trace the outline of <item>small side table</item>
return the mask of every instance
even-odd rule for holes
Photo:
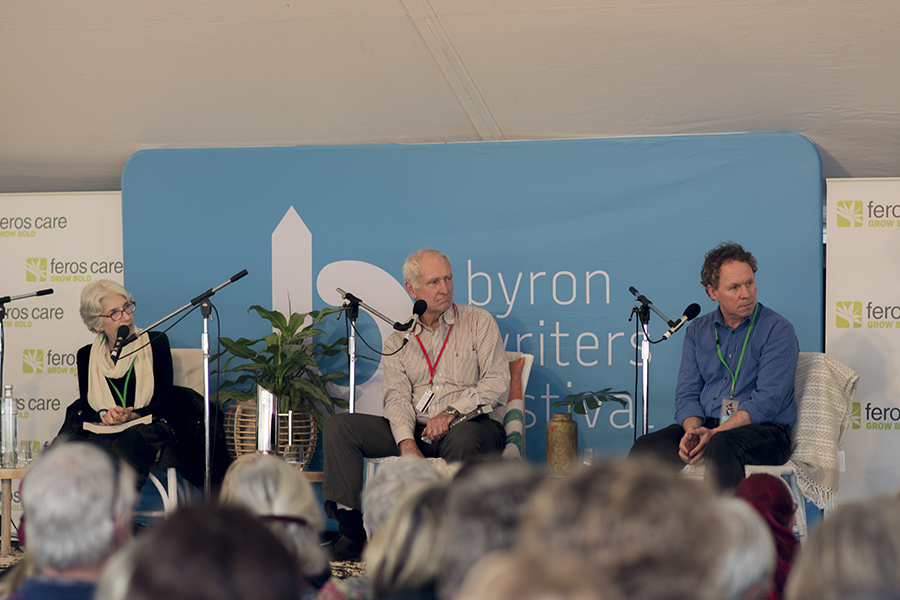
[[[28,468],[0,468],[0,503],[2,503],[2,508],[0,508],[0,519],[2,519],[2,523],[0,523],[0,556],[8,556],[11,551],[11,519],[12,497],[12,480],[23,478]]]

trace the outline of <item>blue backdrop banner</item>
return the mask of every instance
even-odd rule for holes
[[[562,141],[228,149],[149,150],[134,154],[123,173],[124,278],[140,304],[140,324],[147,325],[246,267],[250,275],[215,296],[222,336],[260,337],[268,333],[262,320],[246,311],[253,304],[300,311],[340,304],[338,286],[396,320],[407,320],[412,304],[402,286],[401,262],[414,250],[430,245],[448,254],[453,262],[456,302],[482,306],[496,317],[507,348],[536,355],[527,395],[527,457],[540,462],[545,458],[545,427],[553,401],[571,393],[608,387],[634,391],[636,381],[632,285],[673,320],[691,303],[700,302],[704,313],[715,308],[698,281],[703,254],[721,241],[736,240],[757,256],[759,299],[794,323],[802,351],[823,350],[822,183],[819,155],[808,139],[792,134],[729,135]],[[605,455],[627,453],[642,416],[632,417],[629,410],[612,403],[578,419],[580,447],[596,447]],[[673,393],[681,352],[680,333],[651,349],[649,422],[656,428],[673,422]],[[378,413],[380,407],[380,372],[377,361],[360,361],[357,385],[361,411]],[[199,317],[191,316],[169,332],[175,346],[199,346],[202,327]],[[359,318],[360,336],[378,350],[388,329],[366,314]],[[650,324],[651,339],[658,339],[668,326],[654,314]],[[344,335],[344,323],[328,320],[328,336]],[[376,358],[360,341],[360,353]]]

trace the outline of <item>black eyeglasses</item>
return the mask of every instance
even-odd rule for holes
[[[98,315],[101,317],[110,319],[114,322],[120,321],[125,313],[130,315],[134,313],[136,309],[136,303],[132,301],[125,304],[122,309],[117,309],[112,311],[107,315]]]

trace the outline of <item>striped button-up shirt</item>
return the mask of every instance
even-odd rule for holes
[[[488,312],[477,307],[456,304],[457,316],[452,307],[442,314],[435,329],[417,325],[416,330],[421,346],[414,335],[398,354],[384,357],[383,393],[384,415],[390,422],[396,443],[413,438],[416,423],[426,423],[428,419],[451,407],[463,414],[470,412],[479,406],[489,404],[493,407],[492,418],[502,422],[506,402],[508,397],[510,377],[509,367],[498,326]],[[436,367],[431,387],[435,395],[426,412],[419,412],[415,406],[428,387],[431,376],[422,347],[426,349],[433,366],[439,355],[445,339],[447,343]],[[395,332],[384,342],[384,352],[389,355],[401,346],[404,333]]]

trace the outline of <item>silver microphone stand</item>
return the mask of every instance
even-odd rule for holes
[[[634,295],[635,299],[641,303],[641,307],[633,306],[629,322],[635,313],[638,313],[642,331],[641,353],[642,377],[642,435],[646,435],[649,429],[648,420],[649,398],[649,373],[650,343],[649,330],[650,310],[652,310],[670,326],[675,324],[662,313],[644,296],[639,293],[633,286],[628,289]]]
[[[356,399],[355,389],[356,373],[356,334],[355,325],[360,307],[389,324],[397,331],[406,331],[413,321],[404,324],[394,321],[375,309],[367,305],[361,300],[350,293],[339,288],[335,289],[346,302],[342,308],[347,314],[347,318],[350,323],[348,339],[349,369],[349,412],[354,414]]]
[[[205,460],[204,483],[204,501],[209,503],[211,498],[211,457],[210,422],[209,350],[209,322],[211,314],[212,304],[209,299],[219,290],[247,275],[249,271],[245,269],[238,273],[222,284],[203,293],[193,299],[187,304],[154,323],[140,332],[148,331],[186,310],[200,305],[201,313],[203,317],[203,332],[201,338],[201,346],[204,358],[204,444]]]

